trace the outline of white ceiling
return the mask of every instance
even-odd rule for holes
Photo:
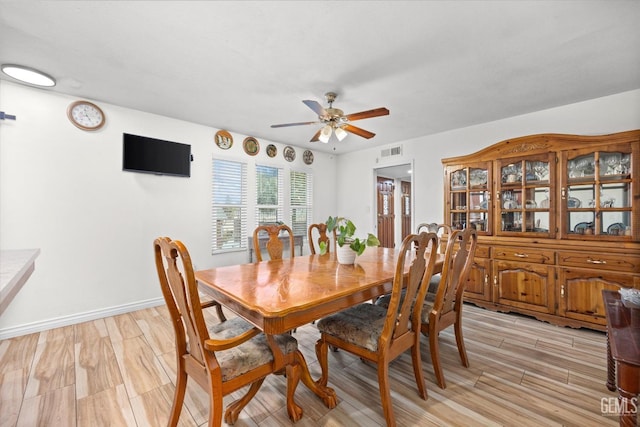
[[[175,2],[171,1],[52,1],[46,2],[4,1],[0,3],[0,63],[18,63],[43,70],[59,81],[53,91],[177,118],[242,134],[322,151],[341,153],[390,143],[640,88],[640,1],[573,1],[254,1]],[[326,106],[323,94],[330,90],[340,94],[334,106],[350,113],[386,106],[391,114],[352,123],[377,134],[371,141],[351,134],[343,142],[308,142],[320,125],[271,129],[270,124],[316,120],[315,114],[300,101],[310,98]]]

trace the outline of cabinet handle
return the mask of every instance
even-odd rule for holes
[[[607,261],[605,260],[598,260],[590,259],[591,258],[587,259],[587,262],[593,264],[607,264]]]
[[[485,274],[484,283],[486,287],[488,284],[489,278],[488,273],[486,276]]]
[[[528,254],[518,253],[514,253],[514,257],[515,256],[519,258],[528,258]]]
[[[497,286],[498,282],[497,276],[494,276],[494,285]]]
[[[561,285],[560,294],[561,298],[564,298],[565,294],[565,286],[563,285]]]
[[[566,197],[566,190],[563,186],[561,189],[561,197],[563,201]]]

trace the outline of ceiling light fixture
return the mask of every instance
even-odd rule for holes
[[[54,78],[42,72],[29,67],[12,64],[3,64],[1,67],[3,73],[15,79],[28,84],[37,86],[48,87],[55,86],[56,82]]]
[[[341,141],[346,137],[348,133],[343,129],[340,127],[336,127],[334,131],[335,135],[339,141]]]
[[[318,138],[321,142],[326,143],[328,143],[331,136],[332,130],[332,128],[330,124],[326,124],[322,129],[320,134]]]

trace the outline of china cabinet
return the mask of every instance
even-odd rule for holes
[[[555,324],[604,330],[606,323],[601,290],[640,286],[640,129],[608,135],[588,136],[553,134],[532,135],[502,141],[469,155],[443,159],[445,183],[445,222],[455,229],[474,227],[479,237],[474,266],[465,291],[465,300],[490,309],[523,313]]]

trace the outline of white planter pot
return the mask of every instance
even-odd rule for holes
[[[350,248],[346,243],[343,247],[337,246],[336,253],[338,263],[343,264],[354,264],[357,253]]]

